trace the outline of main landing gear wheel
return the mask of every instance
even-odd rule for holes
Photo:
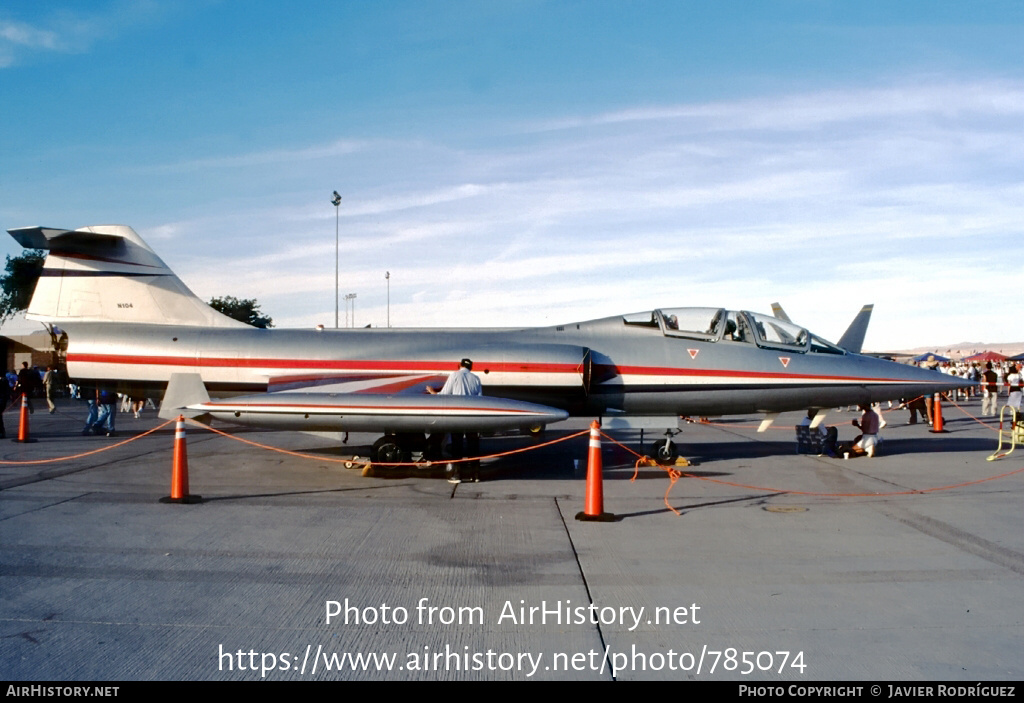
[[[373,446],[372,453],[372,458],[375,462],[388,464],[393,463],[403,463],[409,461],[409,454],[406,448],[401,445],[399,439],[393,435],[386,435],[376,441]]]
[[[652,445],[651,452],[656,461],[660,464],[665,465],[673,464],[679,455],[675,443],[668,439],[656,441]]]

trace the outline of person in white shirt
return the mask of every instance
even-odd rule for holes
[[[1022,388],[1022,375],[1020,369],[1015,365],[1011,365],[1006,379],[1009,387],[1009,396],[1007,404],[1016,409],[1019,414],[1022,410],[1022,399],[1024,399],[1024,388]]]
[[[482,385],[478,377],[472,373],[472,360],[465,358],[461,360],[459,369],[448,377],[447,381],[439,391],[428,386],[428,392],[433,394],[477,396],[482,395]]]
[[[463,358],[457,371],[449,376],[445,384],[439,391],[428,386],[427,391],[432,394],[449,395],[482,396],[482,385],[478,376],[472,373],[472,359]],[[452,432],[452,454],[455,459],[465,458],[467,451],[470,457],[479,457],[479,434],[472,432]],[[466,481],[479,482],[479,460],[474,459],[473,461],[465,462]],[[448,482],[461,483],[459,463],[447,465]]]

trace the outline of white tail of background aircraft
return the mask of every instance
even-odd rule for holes
[[[248,326],[216,311],[191,292],[131,227],[120,225],[97,225],[71,230],[37,227],[9,230],[13,237],[26,248],[46,249],[49,253],[26,315],[28,319],[58,324],[63,327],[78,322],[110,322],[228,328]]]

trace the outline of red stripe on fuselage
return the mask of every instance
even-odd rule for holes
[[[917,382],[902,379],[828,375],[818,374],[771,372],[761,371],[698,369],[687,369],[664,367],[615,366],[620,375],[634,374],[641,375],[661,375],[687,377],[723,377],[765,379],[808,380],[882,382],[913,383]]]
[[[69,352],[66,359],[70,363],[93,363],[135,366],[172,366],[250,369],[264,368],[277,369],[333,369],[341,371],[364,370],[408,371],[423,372],[426,368],[432,372],[440,364],[447,366],[449,361],[345,360],[271,359],[208,358],[159,356],[113,355]],[[669,367],[617,366],[611,367],[621,375],[670,376],[700,378],[738,378],[791,380],[917,383],[907,379],[736,370],[688,369]],[[474,363],[476,369],[496,372],[545,373],[568,373],[581,371],[578,365],[546,363],[497,363],[480,361]]]
[[[69,352],[66,359],[70,363],[94,363],[136,366],[176,366],[251,369],[255,368],[292,369],[304,368],[309,369],[365,370],[422,371],[426,369],[433,374],[438,366],[452,367],[451,361],[338,360],[278,359],[252,359],[205,357],[182,357],[94,354]],[[579,365],[547,363],[504,363],[475,361],[473,366],[482,371],[507,372],[522,372],[565,373],[581,371]]]
[[[396,412],[400,411],[432,414],[443,413],[503,413],[538,414],[538,411],[513,408],[475,407],[466,407],[462,406],[451,408],[432,406],[407,406],[403,405],[393,406],[357,405],[353,404],[335,405],[304,403],[281,403],[241,404],[224,401],[223,403],[213,402],[202,403],[199,407],[217,410],[244,412],[251,409],[324,409],[334,411],[348,411],[369,410],[387,412]]]

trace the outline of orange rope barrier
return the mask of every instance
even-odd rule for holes
[[[670,480],[669,485],[664,494],[664,501],[667,508],[678,516],[682,514],[668,503],[668,496],[672,488],[679,479],[684,473],[673,467],[662,465],[645,455],[640,454],[601,431],[602,436],[611,442],[637,457],[634,467],[634,473],[630,480],[634,483],[638,476],[640,466],[654,466],[665,470]]]
[[[980,479],[942,486],[880,493],[833,493],[789,490],[720,480],[685,472],[670,466],[664,466],[637,452],[602,431],[601,435],[610,442],[636,457],[632,481],[636,481],[641,465],[656,466],[664,470],[669,479],[669,485],[664,495],[665,505],[676,515],[682,514],[668,502],[668,496],[676,482],[683,476],[732,487],[773,493],[821,497],[885,497],[920,494],[943,491],[1000,479],[1024,472],[1024,468]],[[472,458],[414,462],[371,462],[375,465],[390,467],[428,467],[437,464],[459,463],[499,458],[527,452],[568,441],[587,434],[590,430],[583,430],[566,436],[535,445]],[[24,461],[0,460],[0,465],[29,465],[51,463],[81,458],[108,451],[135,441],[167,427],[175,420],[169,420],[140,434],[110,445],[86,452],[60,457]],[[190,424],[228,438],[259,448],[301,458],[337,463],[351,463],[353,459],[337,459],[284,449],[249,440],[189,419]],[[993,429],[990,425],[974,418],[955,402],[950,401],[955,407],[984,426]],[[708,422],[701,422],[705,424],[742,429],[743,425],[720,425]]]
[[[972,419],[979,424],[993,431],[999,432],[998,427],[993,426],[983,421],[969,413],[967,411],[954,401],[947,399],[947,401],[959,410],[968,417]]]
[[[159,430],[174,422],[174,420],[170,420],[140,434],[110,445],[86,452],[78,454],[45,459],[17,461],[9,460],[0,460],[0,464],[5,465],[26,465],[50,463],[80,458],[111,450],[142,438]]]
[[[968,417],[972,419],[979,424],[993,431],[999,432],[999,428],[981,420],[967,411],[967,410],[943,393],[943,397],[949,403],[955,407]],[[758,428],[760,425],[716,423],[708,421],[697,421],[687,418],[687,421],[694,424],[702,424],[730,429],[751,429]],[[909,405],[911,403],[924,396],[917,396],[919,397],[902,404],[899,408],[892,408],[882,411],[883,413],[890,413]],[[773,425],[766,429],[775,430],[789,431],[789,427]]]
[[[408,462],[371,462],[367,459],[368,463],[372,463],[376,466],[393,467],[426,467],[430,466],[473,461],[502,457],[531,451],[573,439],[588,434],[590,430],[583,430],[571,435],[528,447],[521,448],[499,453],[472,458],[454,459],[446,459],[434,461]],[[248,444],[252,446],[301,458],[306,458],[333,463],[351,463],[353,459],[337,459],[288,450],[275,447],[239,437],[198,422],[189,418],[186,422],[202,429],[208,430],[216,434]]]
[[[832,493],[790,490],[744,484],[705,477],[682,471],[673,467],[661,466],[669,474],[670,484],[665,496],[666,505],[674,512],[679,513],[668,504],[668,493],[680,476],[684,476],[727,486],[773,493],[822,497],[884,497],[920,494],[943,491],[1000,479],[1024,472],[1024,468],[980,479],[949,485],[903,491],[895,491],[880,493]],[[652,460],[636,452],[627,446],[602,432],[602,436],[637,457],[633,479],[637,478],[639,468],[641,464],[651,465]]]
[[[754,429],[760,427],[760,423],[751,425],[745,424],[721,423],[717,423],[706,420],[694,420],[687,417],[686,420],[692,424],[699,424],[718,427],[737,429]],[[774,424],[765,429],[772,430],[791,431],[792,428],[784,425],[780,426]],[[902,408],[879,409],[882,415],[894,412]],[[924,396],[917,396],[919,398]]]

